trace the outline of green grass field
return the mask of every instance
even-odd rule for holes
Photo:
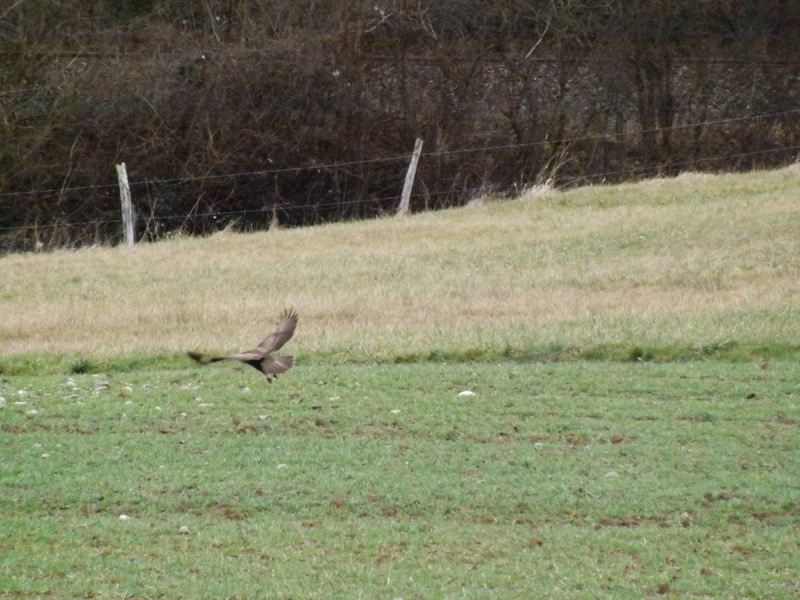
[[[644,597],[795,598],[800,594],[800,432],[800,171],[793,169],[728,176],[691,175],[624,186],[601,186],[408,218],[170,241],[134,248],[105,248],[0,257],[0,598],[640,598]],[[250,367],[223,363],[201,368],[185,358],[185,350],[241,351],[261,338],[288,304],[302,315],[296,336],[287,347],[298,365],[270,386]]]
[[[323,598],[648,597],[664,593],[719,598],[791,598],[798,594],[800,491],[798,484],[799,369],[795,363],[772,364],[767,372],[754,365],[708,361],[673,364],[625,364],[577,361],[568,363],[438,364],[299,367],[268,388],[255,371],[224,368],[137,372],[112,375],[21,377],[4,383],[7,405],[3,410],[0,587],[10,597]],[[457,396],[467,388],[476,396]]]

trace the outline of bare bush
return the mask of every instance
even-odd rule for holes
[[[708,2],[548,0],[427,3],[326,0],[311,7],[295,2],[144,0],[122,2],[56,3],[32,0],[11,6],[0,23],[0,245],[4,250],[117,242],[121,233],[115,163],[126,161],[141,222],[138,229],[149,240],[176,231],[201,235],[231,226],[247,230],[374,216],[394,212],[414,138],[426,140],[411,209],[434,209],[458,205],[487,192],[509,193],[533,182],[564,186],[586,181],[617,180],[695,168],[727,169],[781,164],[795,160],[800,90],[796,59],[800,15],[787,9],[723,0]]]

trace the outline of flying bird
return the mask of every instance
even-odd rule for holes
[[[294,309],[285,309],[282,315],[280,324],[256,347],[245,352],[220,356],[214,356],[193,352],[187,353],[190,358],[201,364],[207,364],[224,360],[238,360],[255,368],[264,374],[270,384],[276,376],[289,370],[293,365],[293,356],[272,356],[271,354],[279,349],[292,338],[298,321],[298,315]]]

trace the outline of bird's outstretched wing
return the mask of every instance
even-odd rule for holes
[[[207,364],[224,360],[229,357],[216,356],[208,355],[196,352],[187,352],[188,356],[195,361],[201,364]]]
[[[276,376],[289,370],[293,365],[293,356],[269,356],[272,352],[276,351],[292,338],[298,321],[298,315],[294,309],[285,309],[282,315],[280,324],[255,348],[244,352],[220,356],[208,355],[196,352],[187,352],[188,357],[201,364],[207,364],[224,360],[238,360],[250,365],[265,374],[269,383]]]
[[[292,338],[298,321],[298,315],[294,309],[285,309],[282,315],[280,324],[254,349],[247,352],[247,354],[261,352],[264,356],[279,349]]]

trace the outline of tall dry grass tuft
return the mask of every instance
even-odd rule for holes
[[[259,340],[284,306],[295,306],[302,316],[292,351],[367,361],[455,353],[471,349],[519,350],[556,345],[577,348],[608,344],[687,346],[729,340],[752,344],[795,343],[800,337],[800,236],[800,167],[779,171],[717,176],[694,174],[630,185],[599,186],[398,219],[328,225],[319,227],[197,238],[181,238],[133,248],[98,248],[42,254],[7,255],[0,260],[0,354],[5,355],[45,352],[71,352],[101,356],[179,351],[198,348],[233,350]]]

